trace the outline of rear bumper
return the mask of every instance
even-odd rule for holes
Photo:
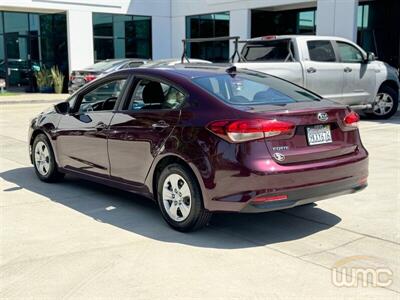
[[[314,164],[308,168],[295,166],[284,168],[275,172],[257,172],[257,174],[244,174],[241,176],[237,172],[229,176],[219,177],[214,181],[216,184],[212,191],[212,197],[208,196],[205,201],[205,208],[210,211],[226,211],[252,213],[257,212],[265,212],[289,208],[341,195],[354,193],[363,189],[367,186],[368,168],[368,156],[365,150],[351,157],[334,160],[331,165],[320,165]],[[287,199],[282,200],[259,202],[257,198],[266,197],[283,196]]]
[[[250,201],[239,211],[245,213],[252,213],[265,212],[284,209],[295,207],[301,205],[312,203],[318,201],[343,195],[355,193],[364,189],[367,187],[367,183],[354,183],[352,180],[347,182],[337,182],[316,187],[295,190],[287,193],[289,199],[262,203],[255,203]]]

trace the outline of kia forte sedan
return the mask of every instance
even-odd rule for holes
[[[157,202],[163,217],[170,226],[181,231],[194,230],[207,224],[213,212],[264,212],[289,208],[342,194],[353,193],[366,187],[368,172],[368,154],[361,142],[357,127],[358,115],[345,106],[336,104],[294,84],[266,74],[245,70],[207,66],[182,65],[171,68],[128,69],[112,73],[85,86],[69,98],[33,119],[29,129],[30,156],[37,175],[43,181],[54,182],[67,173],[143,195]]]

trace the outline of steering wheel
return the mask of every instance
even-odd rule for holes
[[[115,102],[116,102],[118,98],[114,96],[112,97],[111,97],[105,100],[102,104],[102,110],[112,110],[113,106],[114,108]],[[111,109],[108,107],[106,106],[109,105],[110,101],[111,102],[114,101],[113,105]]]

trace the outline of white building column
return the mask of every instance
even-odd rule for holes
[[[316,21],[316,25],[317,35],[322,35],[337,36],[349,39],[349,40],[356,41],[357,37],[357,18],[358,0],[318,0],[317,4]]]
[[[68,10],[67,13],[67,28],[68,46],[69,68],[70,71],[80,69],[88,66],[94,63],[93,31],[92,20],[92,11]]]
[[[172,49],[171,40],[172,36],[171,35],[171,18],[163,16],[152,16],[152,56],[153,60],[161,59],[166,58],[170,58]]]
[[[241,40],[242,39],[249,39],[251,36],[251,11],[248,9],[242,9],[238,10],[234,10],[230,11],[229,31],[229,35],[232,36],[239,36]],[[234,48],[234,44],[231,40],[230,45],[230,56],[233,55]],[[239,46],[239,51],[241,50]]]
[[[176,17],[172,17],[171,20],[171,26],[172,30],[171,41],[172,45],[171,46],[172,50],[171,57],[176,58],[181,58],[183,50],[182,38],[183,39],[185,39],[186,35],[185,22],[185,17],[183,16],[180,16]]]

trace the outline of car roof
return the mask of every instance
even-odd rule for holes
[[[125,69],[113,73],[121,73],[138,74],[145,75],[172,76],[176,76],[183,77],[187,79],[191,79],[201,77],[214,76],[220,74],[228,74],[229,70],[233,72],[238,72],[242,73],[247,72],[251,72],[258,73],[255,71],[251,71],[244,69],[238,69],[230,64],[222,64],[218,65],[214,64],[206,64],[202,65],[198,64],[188,64],[181,64],[173,66],[158,67],[150,68],[143,68]]]

